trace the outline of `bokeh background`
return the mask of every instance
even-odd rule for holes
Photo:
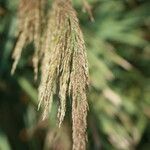
[[[95,21],[91,22],[87,13],[83,11],[83,6],[80,0],[73,0],[74,7],[77,11],[80,22],[84,35],[87,49],[90,73],[90,87],[88,97],[90,108],[88,118],[88,150],[94,150],[150,150],[150,0],[89,0],[92,8]],[[48,120],[39,123],[40,113],[37,109],[38,102],[37,97],[38,82],[34,81],[32,62],[32,56],[34,49],[32,43],[24,47],[23,53],[17,69],[15,75],[11,76],[10,72],[12,65],[11,55],[17,39],[16,32],[18,27],[17,10],[19,0],[0,0],[0,150],[67,150],[71,149],[71,129],[70,112],[68,111],[64,122],[62,128],[58,129],[56,116],[57,106],[57,102],[53,104],[53,110]],[[51,1],[48,2],[51,6]]]

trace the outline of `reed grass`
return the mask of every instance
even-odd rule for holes
[[[19,10],[19,35],[17,43],[13,54],[14,62],[11,73],[13,74],[16,68],[18,62],[20,58],[23,47],[29,42],[33,42],[35,46],[35,53],[33,59],[33,63],[35,75],[35,78],[37,78],[38,70],[38,63],[42,56],[41,71],[41,81],[39,87],[39,104],[38,108],[42,107],[43,111],[42,120],[48,118],[52,105],[54,99],[54,95],[57,94],[59,98],[58,114],[59,126],[60,128],[66,113],[66,109],[67,98],[71,99],[72,119],[72,124],[73,150],[85,150],[87,138],[86,133],[87,125],[86,121],[88,106],[87,98],[88,78],[88,67],[85,44],[76,13],[76,12],[72,6],[71,0],[56,0],[54,1],[51,9],[48,14],[48,18],[46,28],[41,32],[42,19],[41,12],[42,7],[40,5],[42,1],[31,0],[29,3],[25,0],[21,0]]]

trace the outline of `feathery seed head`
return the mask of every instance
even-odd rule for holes
[[[44,7],[40,4],[44,4],[43,1],[44,0],[29,0],[31,1],[25,0],[20,0],[18,13],[19,21],[18,39],[15,47],[14,50],[12,57],[14,60],[14,61],[11,72],[12,74],[14,73],[19,60],[22,52],[23,47],[27,44],[33,41],[35,48],[36,51],[35,52],[33,59],[33,63],[35,74],[35,76],[37,76],[38,70],[38,54],[40,50],[40,46],[41,40],[40,41],[41,33],[41,25],[42,11],[41,7]]]
[[[71,0],[70,2],[62,0],[55,0],[50,12],[46,35],[44,55],[42,69],[42,74],[41,83],[39,89],[39,99],[40,101],[39,106],[42,105],[44,109],[43,118],[44,120],[48,115],[48,109],[50,109],[52,104],[53,98],[54,93],[57,93],[59,96],[60,105],[58,110],[59,126],[60,127],[65,115],[66,109],[66,99],[68,95],[72,101],[72,109],[73,131],[73,149],[86,149],[86,119],[88,106],[86,92],[88,84],[88,69],[86,51],[82,33],[80,29],[78,20],[75,11],[72,7]]]
[[[85,44],[81,30],[79,26],[79,22],[75,11],[72,6],[71,0],[55,0],[50,11],[48,15],[48,19],[47,24],[45,30],[41,31],[42,19],[42,11],[44,3],[42,2],[46,0],[21,0],[19,8],[19,24],[20,22],[18,40],[12,56],[15,60],[12,68],[12,73],[14,73],[16,67],[21,55],[22,49],[26,43],[33,41],[36,50],[33,59],[33,64],[36,78],[37,78],[38,68],[38,63],[40,58],[42,60],[41,67],[41,81],[39,87],[39,94],[38,92],[39,103],[38,110],[41,106],[43,109],[43,113],[42,117],[43,119],[47,118],[52,106],[54,94],[57,94],[59,98],[59,106],[58,111],[59,127],[60,127],[64,119],[66,111],[66,100],[68,96],[72,103],[72,112],[73,146],[73,150],[85,150],[87,137],[86,136],[86,130],[87,126],[86,121],[88,107],[87,96],[86,94],[88,85],[88,68],[86,52]]]

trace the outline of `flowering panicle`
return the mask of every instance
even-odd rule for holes
[[[72,7],[71,1],[60,0],[56,0],[53,5],[51,12],[50,10],[49,20],[47,28],[47,32],[45,43],[45,49],[42,68],[42,76],[41,83],[39,89],[39,98],[40,102],[38,106],[43,105],[44,110],[43,117],[44,120],[48,115],[49,111],[50,111],[53,99],[53,95],[58,92],[60,103],[58,111],[59,127],[64,119],[66,108],[66,100],[68,95],[72,102],[72,109],[73,131],[73,149],[85,149],[86,145],[86,120],[88,105],[87,101],[86,92],[88,84],[88,69],[86,51],[82,33],[80,29],[77,17],[75,11]]]
[[[42,18],[41,19],[42,14],[41,11],[44,0],[21,0],[20,4],[19,15],[20,26],[19,31],[19,37],[13,54],[13,58],[15,59],[12,69],[12,73],[14,73],[17,64],[20,58],[22,49],[26,43],[33,41],[36,49],[33,59],[33,62],[35,74],[37,77],[38,69],[38,63],[41,58],[41,81],[39,87],[39,104],[38,108],[43,107],[43,113],[42,117],[43,119],[47,118],[52,106],[53,98],[54,95],[57,94],[59,98],[59,106],[58,111],[59,127],[60,127],[65,117],[67,100],[68,98],[71,102],[72,106],[72,118],[73,140],[73,150],[85,150],[87,137],[86,136],[86,130],[87,126],[86,121],[88,107],[87,96],[86,94],[88,85],[88,68],[86,52],[85,44],[81,30],[79,26],[79,22],[77,18],[76,13],[72,6],[71,0],[55,0],[53,3],[52,8],[49,12],[46,27],[43,31],[41,30]]]
[[[25,45],[33,41],[35,48],[35,53],[33,59],[33,63],[35,74],[35,78],[37,78],[38,68],[38,64],[39,54],[41,42],[41,21],[43,16],[42,15],[42,9],[44,4],[43,0],[29,0],[31,1],[25,0],[20,0],[19,7],[19,12],[18,16],[19,18],[19,22],[18,39],[12,56],[14,60],[14,61],[11,72],[12,75],[14,73],[19,60],[21,56],[22,50]]]

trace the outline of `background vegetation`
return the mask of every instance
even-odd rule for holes
[[[88,118],[88,148],[92,150],[97,150],[101,149],[108,150],[148,150],[150,146],[150,66],[150,10],[150,0],[88,0],[93,8],[93,14],[95,21],[91,22],[87,14],[82,11],[83,6],[80,0],[74,0],[74,7],[76,8],[85,39],[86,43],[89,62],[90,74],[90,87],[88,96],[90,107]],[[17,18],[17,12],[18,0],[0,0],[0,150],[23,150],[62,149],[66,150],[71,148],[71,126],[69,118],[69,111],[61,129],[57,129],[56,110],[57,104],[54,104],[53,109],[48,121],[43,122],[42,124],[38,123],[40,112],[37,111],[37,92],[38,82],[34,82],[34,78],[32,64],[33,45],[27,45],[24,49],[21,60],[14,76],[10,75],[12,64],[11,54],[16,42]]]

